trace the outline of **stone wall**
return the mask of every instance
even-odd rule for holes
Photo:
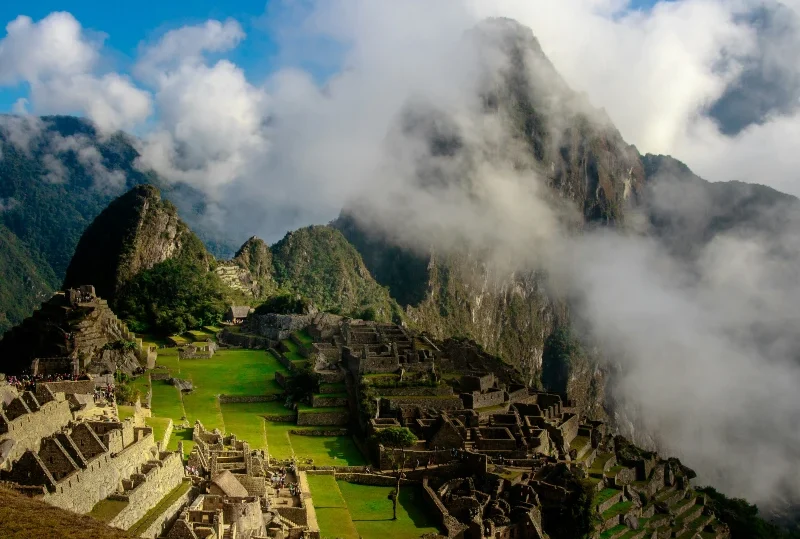
[[[123,529],[128,529],[140,519],[165,496],[182,482],[184,475],[184,470],[181,456],[176,453],[162,453],[160,460],[152,462],[152,467],[141,475],[142,482],[123,494],[112,495],[111,499],[128,501],[128,505],[108,523],[112,526]]]
[[[289,431],[290,434],[302,436],[345,436],[349,434],[348,430],[344,428],[319,428],[317,429],[293,429]]]
[[[10,463],[17,459],[27,450],[37,452],[42,439],[59,431],[70,423],[72,419],[69,404],[62,395],[55,400],[41,405],[38,411],[25,414],[8,421],[0,414],[0,440],[13,439],[15,443],[10,453],[6,457],[6,462]]]
[[[76,472],[60,481],[53,492],[49,492],[44,497],[45,502],[60,508],[83,514],[89,512],[96,503],[115,493],[122,480],[130,477],[138,471],[142,465],[153,458],[151,450],[155,444],[151,430],[139,440],[112,457],[108,452],[87,461],[87,467]]]
[[[352,473],[348,472],[340,473],[336,472],[335,476],[337,480],[341,480],[352,483],[357,484],[373,486],[395,486],[397,478],[392,475],[369,474],[363,473]],[[416,482],[408,479],[401,479],[401,485],[416,484]]]
[[[424,468],[429,461],[433,464],[443,464],[448,463],[454,459],[449,449],[443,450],[426,450],[392,449],[381,445],[379,448],[379,465],[381,470],[389,470],[393,469],[394,463],[401,463],[405,457],[405,467],[412,467],[418,459],[420,468]]]
[[[321,394],[319,395],[313,395],[312,400],[312,405],[314,408],[327,407],[340,407],[348,405],[348,398],[346,397],[332,396]]]
[[[424,477],[422,481],[422,485],[425,498],[434,514],[436,514],[440,523],[447,533],[448,538],[460,537],[468,527],[460,522],[454,517],[449,512],[439,499],[435,492],[430,487],[428,483],[428,478]]]
[[[155,539],[165,534],[180,514],[180,512],[192,502],[198,495],[198,491],[193,487],[188,490],[165,509],[153,522],[148,528],[139,533],[139,537],[149,539]],[[192,481],[188,478],[184,478],[183,481]]]
[[[465,407],[471,409],[499,406],[508,400],[508,396],[506,392],[499,390],[493,390],[484,393],[480,392],[463,393],[460,395]]]
[[[279,395],[223,395],[218,396],[220,404],[237,403],[249,403],[272,402],[279,399]]]
[[[233,346],[249,349],[267,349],[272,345],[272,341],[265,337],[256,335],[236,333],[231,331],[226,327],[220,334],[220,342]]]
[[[95,384],[93,380],[82,380],[80,381],[43,382],[39,384],[45,386],[54,393],[60,392],[66,394],[93,394],[95,388]]]
[[[238,481],[242,484],[250,496],[261,496],[265,497],[267,493],[267,489],[266,478],[243,474],[233,474]]]
[[[309,315],[294,315],[267,314],[263,315],[253,315],[249,316],[245,323],[245,327],[251,334],[265,337],[272,340],[277,341],[283,340],[289,338],[292,332],[304,329],[310,325],[313,320],[313,316]]]
[[[403,405],[407,405],[416,406],[423,409],[446,410],[457,410],[463,408],[463,404],[460,398],[456,396],[450,397],[389,397],[384,400],[389,401],[389,409],[394,410]]]
[[[340,370],[341,371],[326,371],[318,373],[319,377],[321,383],[341,383],[345,381],[345,372]]]
[[[349,421],[349,411],[345,410],[334,412],[322,412],[306,411],[297,414],[297,425],[318,426],[337,426],[346,425]]]
[[[163,372],[154,372],[150,373],[151,381],[161,381],[168,380],[173,377],[172,376],[170,372],[167,371]]]
[[[409,387],[385,388],[375,387],[381,396],[389,397],[390,396],[448,396],[453,395],[453,389],[449,386],[443,385],[441,386],[431,387],[427,386]]]

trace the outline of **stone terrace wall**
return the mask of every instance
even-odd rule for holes
[[[424,386],[414,387],[382,388],[381,388],[372,385],[381,396],[389,397],[390,396],[448,396],[453,395],[453,389],[449,386],[442,386],[432,387]]]
[[[352,483],[357,484],[373,486],[395,486],[397,478],[392,475],[386,475],[359,473],[351,473],[347,472],[341,473],[336,472],[335,476],[337,480],[341,480]],[[401,479],[401,485],[418,484],[417,482],[407,479]]]
[[[0,441],[11,438],[16,443],[7,457],[8,463],[20,458],[25,451],[29,450],[37,452],[42,438],[49,436],[59,431],[72,420],[69,404],[61,395],[61,400],[56,400],[43,404],[38,411],[26,414],[9,421],[6,425],[6,432],[0,435]],[[0,419],[0,433],[3,432],[2,424]]]
[[[114,493],[122,480],[128,478],[139,470],[142,465],[153,458],[151,449],[156,445],[151,430],[139,440],[112,457],[108,453],[102,454],[89,461],[87,467],[64,478],[57,486],[55,491],[44,496],[46,502],[57,507],[79,513],[84,514],[90,511],[96,503]]]
[[[322,394],[318,395],[313,395],[312,400],[312,406],[316,408],[323,407],[340,407],[348,405],[348,397],[343,397],[329,396],[327,395]]]
[[[268,349],[272,343],[268,338],[262,336],[236,333],[232,332],[227,328],[224,328],[220,335],[220,341],[226,344],[247,349]]]
[[[297,425],[302,426],[339,426],[346,425],[349,420],[349,412],[346,410],[338,412],[319,412],[307,411],[302,413],[298,413],[297,420]]]
[[[144,474],[144,482],[122,495],[113,495],[111,499],[127,500],[128,504],[120,513],[109,522],[111,526],[123,529],[128,529],[140,519],[165,496],[181,483],[184,476],[184,470],[181,456],[176,453],[168,453],[151,469]]]
[[[165,534],[177,518],[182,510],[191,503],[198,494],[198,492],[194,487],[189,489],[162,512],[153,522],[148,528],[140,532],[139,537],[150,539],[155,539]],[[183,481],[192,481],[188,478],[184,478]]]
[[[278,400],[278,395],[223,395],[225,394],[219,396],[219,401],[221,404],[234,403],[249,403],[272,402]]]
[[[458,396],[448,397],[412,397],[389,397],[385,399],[389,401],[389,409],[395,409],[401,405],[410,405],[425,409],[444,410],[456,410],[464,408],[462,401]]]

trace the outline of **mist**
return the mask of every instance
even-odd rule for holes
[[[411,250],[475,252],[499,274],[541,269],[554,296],[570,299],[575,322],[599,348],[613,375],[613,412],[619,429],[682,459],[699,473],[698,481],[766,505],[785,498],[800,500],[799,454],[800,368],[796,330],[800,317],[797,221],[778,222],[766,233],[725,232],[683,257],[648,235],[647,226],[597,230],[584,227],[582,210],[548,186],[547,171],[515,133],[508,110],[487,113],[485,96],[503,85],[503,76],[522,68],[536,93],[530,96],[551,120],[550,137],[559,138],[578,117],[603,130],[615,124],[623,138],[643,151],[673,153],[709,180],[743,180],[764,183],[798,194],[800,123],[791,97],[799,68],[785,51],[800,52],[788,33],[754,27],[747,16],[761,1],[682,0],[658,4],[650,11],[632,11],[620,0],[393,2],[342,0],[332,2],[280,3],[265,15],[264,24],[276,30],[287,66],[259,81],[249,80],[244,70],[223,56],[247,37],[238,21],[216,21],[173,29],[143,46],[130,75],[102,70],[102,42],[90,38],[70,14],[12,21],[0,46],[0,83],[28,82],[32,93],[17,109],[33,113],[82,112],[108,134],[122,127],[140,135],[140,167],[201,190],[208,199],[208,218],[233,238],[257,234],[270,241],[299,226],[330,221],[345,207],[363,226]],[[499,25],[470,32],[485,16],[510,16],[531,27],[553,66],[539,54],[533,41],[521,61],[510,61]],[[765,85],[748,84],[748,99],[759,99],[759,113],[728,127],[733,88],[760,72],[769,73]],[[295,65],[294,56],[327,60],[330,40],[345,45],[330,60],[342,67],[324,81]],[[674,189],[665,209],[700,218],[710,210],[690,190]],[[32,122],[6,127],[20,146]],[[629,187],[625,202],[634,207],[637,186]],[[783,1],[781,7],[797,15],[797,4]],[[94,154],[80,145],[89,166]],[[120,180],[107,170],[110,187]],[[613,179],[621,187],[631,177]],[[51,181],[60,180],[56,163]],[[769,92],[785,96],[778,104]]]

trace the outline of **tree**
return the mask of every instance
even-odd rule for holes
[[[378,443],[393,448],[405,448],[413,446],[419,439],[406,427],[390,427],[377,432],[373,436],[373,440]]]
[[[219,322],[224,314],[227,304],[222,283],[217,275],[191,262],[170,259],[136,275],[120,292],[114,306],[119,315],[128,322],[129,326],[165,335],[182,333],[188,329],[205,325],[213,325]]]
[[[393,520],[397,520],[397,505],[399,497],[401,479],[403,475],[402,471],[405,461],[405,454],[403,451],[399,466],[396,460],[394,449],[411,447],[419,440],[407,427],[390,427],[379,431],[372,436],[375,442],[391,448],[391,459],[396,470],[396,475],[395,490],[390,496],[393,503]]]

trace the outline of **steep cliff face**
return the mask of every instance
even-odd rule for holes
[[[409,104],[402,129],[407,138],[423,141],[429,152],[420,161],[438,163],[435,172],[419,167],[419,183],[424,189],[429,182],[448,182],[463,188],[481,160],[501,165],[511,163],[516,169],[537,176],[546,186],[555,204],[567,202],[576,210],[570,228],[578,234],[582,228],[602,225],[626,227],[626,207],[637,202],[644,192],[645,171],[636,148],[627,145],[605,114],[592,108],[585,97],[572,91],[549,62],[530,29],[508,19],[492,19],[481,24],[468,34],[466,42],[477,48],[482,59],[483,71],[479,91],[483,106],[479,120],[504,129],[486,143],[493,151],[471,144],[467,133],[459,132],[456,121],[449,121],[447,110],[428,103],[425,114]],[[370,271],[405,308],[409,322],[441,338],[451,335],[466,335],[521,370],[530,385],[541,385],[543,351],[548,338],[558,329],[571,324],[566,298],[555,297],[545,287],[545,277],[534,268],[524,273],[497,270],[473,248],[439,250],[418,245],[413,252],[370,229],[355,212],[344,212],[335,224],[362,255]],[[566,365],[569,383],[552,389],[564,391],[585,413],[602,416],[604,378],[588,353],[573,354]],[[448,170],[457,170],[456,175],[441,174]]]
[[[227,286],[242,293],[248,298],[255,300],[263,299],[276,291],[277,287],[272,275],[273,269],[272,254],[265,242],[257,237],[250,237],[236,253],[235,257],[231,260],[219,261],[214,271]]]
[[[201,242],[178,217],[177,210],[171,203],[162,200],[158,188],[148,185],[139,185],[115,200],[95,219],[82,236],[66,274],[63,288],[93,284],[101,297],[113,299],[122,286],[140,272],[168,259],[181,259],[193,261],[208,269],[213,261]]]
[[[586,97],[571,90],[543,52],[539,43],[530,29],[510,19],[490,19],[477,26],[470,36],[487,58],[482,93],[486,114],[499,115],[509,120],[506,125],[512,137],[524,141],[534,168],[546,177],[549,184],[565,199],[572,201],[588,222],[623,223],[625,203],[640,193],[644,183],[645,173],[637,150],[625,142],[604,111],[593,108]],[[520,160],[524,156],[512,156]]]

